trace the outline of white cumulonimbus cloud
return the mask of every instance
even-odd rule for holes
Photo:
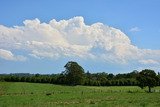
[[[131,40],[123,32],[118,29],[104,25],[103,23],[95,23],[91,25],[85,25],[83,17],[75,17],[68,20],[63,20],[57,21],[54,19],[47,23],[42,23],[39,19],[29,20],[25,20],[23,26],[5,27],[7,26],[0,25],[0,48],[2,52],[0,53],[0,57],[7,60],[11,59],[15,56],[20,56],[18,55],[13,55],[11,52],[12,50],[17,51],[25,51],[28,55],[23,54],[22,59],[26,59],[25,57],[31,56],[37,58],[49,58],[56,59],[62,57],[76,57],[84,59],[95,60],[97,59],[112,63],[126,64],[130,62],[135,62],[143,64],[156,64],[160,63],[160,50],[141,49],[131,44]],[[3,52],[9,53],[4,55]],[[15,58],[18,59],[18,57]]]

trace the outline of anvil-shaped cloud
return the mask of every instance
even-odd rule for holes
[[[83,17],[74,17],[68,20],[63,20],[57,21],[54,19],[47,23],[42,23],[39,19],[29,20],[24,20],[24,26],[20,26],[8,27],[0,25],[0,58],[7,60],[13,60],[24,61],[32,56],[32,57],[37,58],[49,58],[53,59],[69,57],[76,57],[84,59],[93,60],[100,60],[108,62],[106,63],[126,64],[130,63],[153,64],[160,64],[160,50],[140,49],[132,44],[128,36],[118,29],[105,25],[102,23],[95,23],[91,25],[85,25]],[[27,52],[20,55],[15,51],[24,51]]]

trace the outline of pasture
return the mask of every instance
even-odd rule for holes
[[[144,91],[148,89],[141,90],[139,87],[135,86],[109,86],[104,87],[86,86],[65,86],[49,84],[30,83],[14,82],[0,82],[0,107],[87,107],[118,107],[159,107],[160,105],[160,92],[157,90],[160,90],[160,87],[158,87],[154,88],[155,92],[151,93],[148,93]]]

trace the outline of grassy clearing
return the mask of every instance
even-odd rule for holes
[[[160,92],[150,93],[145,93],[147,92],[143,91],[147,89],[142,90],[138,87],[130,86],[127,87],[123,86],[102,87],[86,86],[73,86],[75,87],[69,86],[64,86],[48,84],[28,83],[20,83],[14,82],[16,83],[10,82],[0,82],[0,107],[49,107],[68,106],[75,107],[79,106],[82,107],[86,106],[97,107],[97,106],[102,107],[107,107],[105,106],[112,107],[159,107],[160,105]],[[155,90],[160,90],[160,87],[156,87]]]

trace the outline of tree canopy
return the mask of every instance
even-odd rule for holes
[[[143,88],[142,89],[147,86],[149,88],[149,92],[151,92],[151,88],[157,86],[158,84],[158,78],[155,72],[153,71],[155,70],[146,69],[144,70],[143,70],[140,72],[139,73],[137,77],[137,81],[139,82],[138,86],[139,84],[139,87]]]
[[[65,72],[63,72],[66,77],[67,83],[70,85],[78,85],[82,84],[82,83],[84,79],[84,69],[76,62],[70,61],[64,66],[65,68]]]

